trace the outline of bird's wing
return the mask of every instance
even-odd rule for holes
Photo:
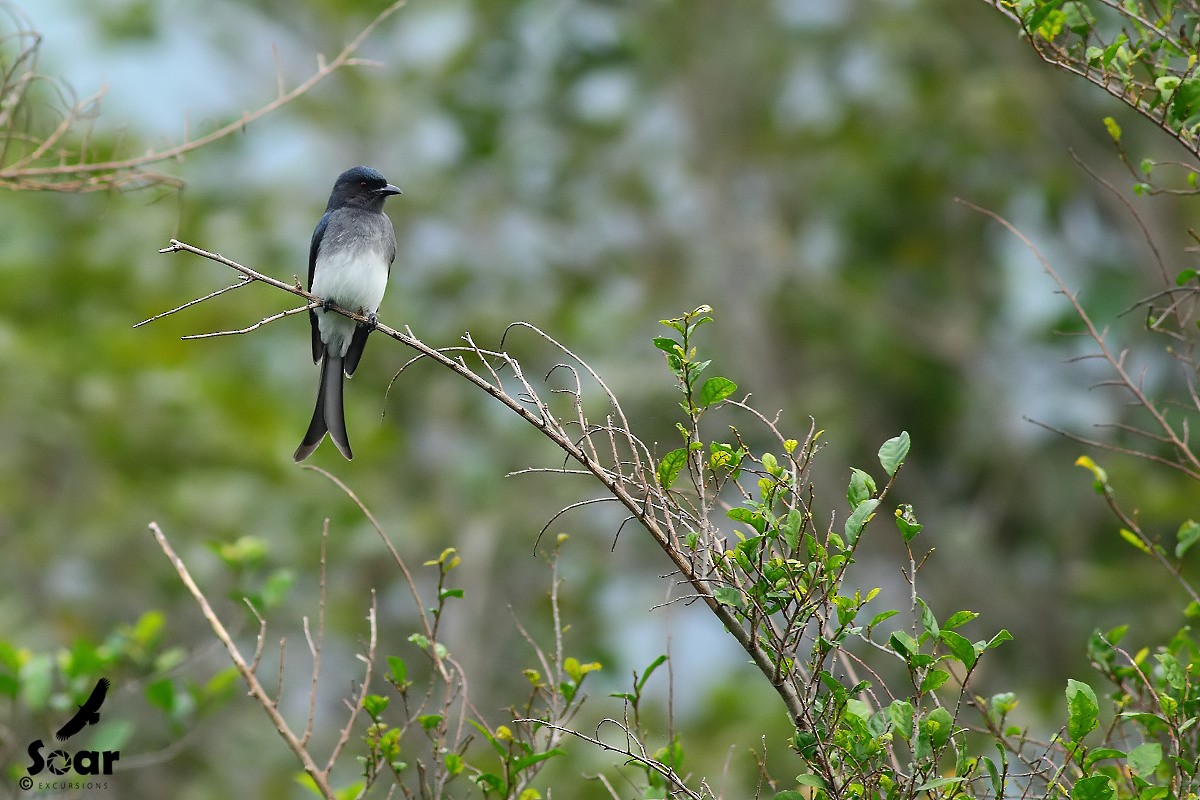
[[[314,230],[310,246],[307,289],[311,291],[314,279],[317,255],[327,227],[329,222],[331,212],[327,211],[322,217]],[[314,363],[318,363],[324,354],[324,345],[321,340],[317,315],[311,308],[309,312],[311,330],[312,354]]]
[[[390,280],[391,267],[396,255],[396,241],[394,229],[390,219],[384,215],[387,220],[388,242],[388,249],[386,254],[386,258],[388,266],[388,276]]]
[[[57,740],[61,742],[66,740],[82,730],[85,726],[84,713],[81,711],[74,716],[57,731],[55,735]]]
[[[106,678],[101,677],[98,681],[95,687],[86,701],[81,707],[81,710],[85,710],[93,713],[99,709],[102,705],[106,696],[107,690],[111,687],[111,682]]]

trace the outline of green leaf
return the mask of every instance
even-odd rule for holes
[[[982,760],[988,773],[992,788],[994,797],[1000,798],[1005,796],[1004,787],[1004,781],[992,759],[988,757],[984,756]]]
[[[889,638],[889,646],[896,652],[907,660],[919,650],[917,643],[910,635],[903,631],[894,631]]]
[[[1122,132],[1120,127],[1116,121],[1110,116],[1106,116],[1103,121],[1104,124],[1107,131],[1114,142],[1120,142]]]
[[[1175,552],[1177,558],[1181,558],[1200,538],[1200,524],[1191,519],[1187,519],[1180,527],[1177,532],[1177,541]]]
[[[789,551],[795,551],[799,545],[800,532],[804,519],[802,512],[798,509],[792,508],[779,526],[779,531]]]
[[[956,628],[978,617],[979,613],[967,610],[962,610],[953,614],[943,622],[942,627],[945,629],[951,629]]]
[[[852,510],[875,494],[877,488],[873,479],[868,473],[856,468],[852,468],[852,474],[847,493],[847,499]]]
[[[403,659],[396,656],[388,656],[387,661],[389,668],[391,678],[397,684],[402,686],[407,683],[407,673],[406,664]]]
[[[975,666],[978,656],[974,646],[969,640],[954,631],[943,630],[940,637],[947,646],[954,658],[959,661],[969,670]]]
[[[1005,629],[1000,629],[984,646],[985,650],[994,648],[1005,642],[1010,641],[1013,639],[1012,635]]]
[[[1137,775],[1143,778],[1152,775],[1162,761],[1162,745],[1157,742],[1149,742],[1139,745],[1128,753],[1128,766]]]
[[[1119,532],[1121,537],[1128,543],[1137,549],[1147,554],[1151,553],[1149,546],[1136,534],[1126,528],[1121,528]]]
[[[812,786],[820,788],[824,788],[824,782],[817,776],[809,774],[805,774],[796,776],[797,783],[801,785]],[[800,792],[793,790],[785,790],[775,794],[772,800],[806,800],[805,796]],[[814,780],[819,783],[810,782]]]
[[[939,748],[945,745],[953,731],[953,719],[947,710],[942,707],[936,707],[921,721],[920,728],[922,733],[928,733],[930,741],[934,748]]]
[[[933,669],[923,679],[920,686],[920,690],[922,693],[934,691],[948,681],[950,677],[949,673],[943,670]]]
[[[745,608],[745,600],[741,591],[734,587],[719,587],[713,593],[714,598],[722,605],[733,607],[742,610]]]
[[[760,533],[764,532],[766,528],[766,524],[761,513],[742,507],[734,507],[727,512],[727,517],[735,521],[746,523]]]
[[[1098,747],[1088,751],[1084,761],[1084,770],[1088,772],[1092,771],[1092,767],[1097,761],[1107,759],[1123,759],[1127,757],[1125,752],[1117,749],[1111,748]]]
[[[644,687],[646,683],[656,669],[668,660],[666,653],[659,656],[645,668],[642,675],[636,684],[636,690],[640,692]]]
[[[1164,678],[1171,687],[1177,691],[1183,691],[1186,685],[1184,671],[1179,662],[1174,656],[1168,653],[1157,653],[1155,658],[1161,666]]]
[[[880,613],[873,617],[868,627],[873,628],[884,621],[900,613],[898,610],[892,609]]]
[[[878,457],[883,468],[889,476],[894,476],[897,470],[903,462],[909,451],[911,443],[909,435],[906,431],[886,441],[879,450]]]
[[[424,730],[431,730],[439,725],[443,719],[443,715],[439,714],[426,714],[417,717],[417,721]]]
[[[965,781],[966,777],[940,777],[925,782],[916,787],[915,791],[920,792],[948,785],[961,783]]]
[[[917,602],[920,607],[922,624],[924,629],[931,637],[935,638],[939,637],[940,629],[935,616],[932,611],[923,599],[917,597]]]
[[[1070,741],[1079,742],[1098,726],[1098,706],[1094,690],[1088,684],[1068,678],[1066,693],[1069,719],[1068,724],[1068,733]],[[1111,786],[1109,791],[1111,795]]]
[[[385,696],[369,694],[363,698],[362,708],[373,719],[377,719],[387,707],[389,703],[389,698]]]
[[[655,347],[669,354],[673,354],[677,355],[682,352],[682,346],[675,340],[668,337],[657,337],[652,340]]]
[[[1071,800],[1110,800],[1115,793],[1108,775],[1095,775],[1077,780],[1071,790]]]
[[[903,538],[906,543],[911,542],[923,527],[918,521],[910,504],[902,504],[896,508],[895,513],[896,524],[901,533]]]
[[[1193,268],[1183,269],[1177,276],[1176,281],[1177,286],[1182,286],[1191,281],[1200,277],[1200,271]],[[1188,175],[1193,176],[1197,174],[1193,172]]]
[[[737,390],[737,384],[724,377],[714,376],[707,379],[701,387],[700,396],[700,407],[707,407],[727,398]]]
[[[661,486],[665,489],[669,489],[687,463],[688,453],[687,448],[678,448],[666,454],[660,462],[656,471],[656,476]]]
[[[886,709],[888,718],[892,723],[897,733],[906,741],[910,740],[913,731],[914,709],[911,703],[901,700],[894,700]]]
[[[455,776],[461,773],[464,767],[464,763],[462,757],[456,753],[448,753],[443,760],[448,774]]]
[[[804,786],[810,786],[818,788],[825,788],[825,782],[820,776],[809,773],[797,775],[795,779],[798,784]],[[799,793],[793,792],[801,800]],[[779,800],[780,795],[776,794],[776,800]]]
[[[513,769],[517,771],[523,770],[535,764],[560,755],[565,755],[566,751],[556,748],[540,753],[534,753],[515,759],[512,763]]]
[[[845,523],[844,533],[847,545],[851,547],[855,545],[862,530],[880,502],[878,499],[873,498],[864,501],[857,506]]]

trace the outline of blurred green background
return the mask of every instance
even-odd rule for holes
[[[526,320],[555,335],[607,378],[644,441],[675,444],[672,380],[650,342],[661,319],[709,302],[718,321],[704,332],[716,365],[799,436],[814,416],[828,443],[817,464],[827,508],[840,510],[850,465],[870,468],[882,440],[908,429],[915,444],[894,499],[915,504],[936,554],[923,571],[923,593],[939,611],[980,610],[973,639],[1005,626],[1015,635],[979,677],[984,690],[1021,692],[1028,722],[1054,709],[1091,630],[1137,620],[1146,638],[1178,627],[1182,596],[1123,542],[1076,459],[1083,447],[1035,427],[1027,416],[1092,436],[1092,425],[1123,418],[1120,396],[1089,388],[1104,372],[1063,360],[1084,351],[1065,303],[1022,246],[955,197],[1001,212],[1038,243],[1101,320],[1147,364],[1151,387],[1167,386],[1171,369],[1126,306],[1157,288],[1157,274],[1129,212],[1070,158],[1070,152],[1132,199],[1175,272],[1189,264],[1184,235],[1194,200],[1134,197],[1100,118],[1116,116],[1132,153],[1179,158],[1169,142],[1095,88],[1049,70],[990,7],[961,0],[828,0],[613,2],[414,0],[371,35],[359,54],[378,63],[342,69],[295,103],[166,169],[186,188],[91,194],[0,193],[0,638],[41,653],[101,637],[152,608],[166,612],[164,643],[188,651],[176,673],[202,681],[227,663],[146,527],[156,519],[214,599],[239,589],[208,545],[252,534],[269,543],[268,569],[290,568],[298,583],[269,619],[272,638],[288,637],[287,713],[303,720],[309,686],[300,617],[315,614],[318,542],[329,516],[329,628],[321,737],[333,737],[356,665],[371,588],[380,593],[381,650],[412,657],[413,602],[362,514],[326,478],[291,463],[316,386],[305,319],[294,316],[246,336],[183,343],[180,335],[243,326],[289,305],[283,294],[254,286],[135,330],[134,323],[231,282],[232,273],[210,261],[156,252],[174,236],[287,280],[305,273],[309,237],[338,172],[358,162],[375,166],[406,192],[388,203],[400,246],[381,320],[444,346],[466,331],[493,345],[511,320]],[[411,354],[378,336],[346,393],[354,463],[325,445],[311,461],[342,478],[375,513],[411,565],[457,546],[466,596],[447,620],[447,643],[470,671],[475,704],[498,725],[533,659],[512,618],[545,634],[548,568],[532,553],[537,532],[560,506],[598,494],[582,479],[505,473],[559,462],[552,448],[476,390],[426,364],[408,370],[385,397],[388,380]],[[93,140],[132,153],[201,133],[273,99],[276,69],[291,87],[356,35],[384,3],[262,0],[41,0],[19,4],[43,36],[42,69],[85,95],[108,86]],[[671,643],[676,717],[694,771],[716,777],[729,756],[728,796],[752,794],[759,733],[768,732],[768,768],[780,780],[793,775],[784,717],[769,689],[701,607],[649,611],[668,596],[668,562],[630,526],[613,542],[620,515],[599,505],[564,516],[550,530],[571,534],[561,565],[569,653],[603,663],[580,728],[620,711],[615,692]],[[110,797],[304,796],[291,779],[298,767],[258,709],[240,695],[217,713],[173,731],[133,683],[115,675],[106,717],[135,721]],[[1102,460],[1136,503],[1148,531],[1172,532],[1196,501],[1171,473],[1114,457]],[[878,544],[855,576],[903,603],[897,543],[880,524]],[[578,742],[552,782],[564,796],[601,796],[599,785],[575,777],[613,762]],[[11,762],[43,728],[14,709],[6,724]],[[530,335],[509,340],[533,376],[556,362]],[[227,620],[245,619],[236,602],[221,600]]]

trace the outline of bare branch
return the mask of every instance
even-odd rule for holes
[[[22,190],[48,190],[70,192],[89,192],[112,188],[123,189],[158,185],[181,186],[181,180],[150,168],[178,159],[220,140],[244,131],[246,127],[303,95],[333,73],[345,67],[367,65],[374,63],[354,56],[365,40],[387,19],[405,5],[406,0],[396,0],[374,17],[330,62],[318,55],[316,72],[289,90],[285,90],[276,52],[275,99],[198,138],[190,138],[186,129],[182,143],[160,150],[153,149],[129,158],[90,160],[85,125],[97,115],[106,89],[77,102],[64,102],[65,107],[55,128],[41,138],[29,132],[27,114],[19,114],[28,102],[28,88],[43,78],[37,71],[37,55],[42,40],[23,16],[7,3],[0,6],[16,23],[21,49],[13,68],[0,76],[0,140],[4,140],[0,158],[0,187]],[[10,145],[25,141],[37,143],[13,158]],[[72,146],[64,146],[70,134],[78,134],[79,142]]]

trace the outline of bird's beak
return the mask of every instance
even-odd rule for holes
[[[377,194],[385,196],[402,194],[401,190],[393,184],[388,184],[383,187],[376,190]]]

